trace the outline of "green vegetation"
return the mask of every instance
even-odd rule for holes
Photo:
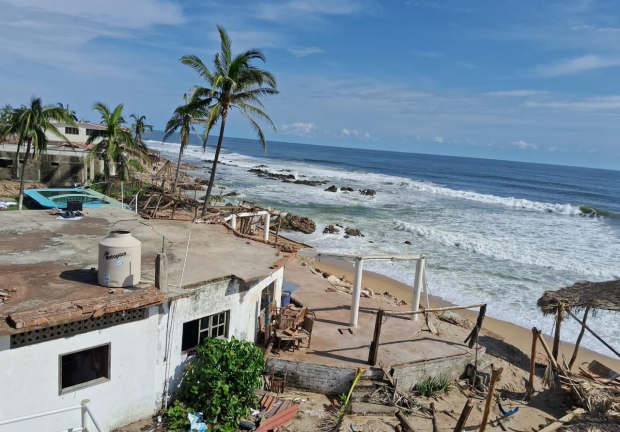
[[[231,40],[223,27],[218,26],[221,43],[221,50],[215,55],[212,71],[207,67],[200,58],[194,55],[188,55],[181,58],[181,62],[195,70],[206,82],[206,87],[196,86],[190,98],[190,106],[210,110],[206,122],[203,146],[206,146],[209,134],[214,126],[220,121],[220,131],[207,192],[207,203],[211,194],[224,135],[227,117],[231,108],[238,108],[239,112],[248,120],[266,150],[266,142],[264,133],[254,118],[262,119],[275,130],[275,126],[264,110],[264,106],[259,98],[266,95],[274,95],[278,93],[275,77],[269,72],[256,67],[253,62],[257,60],[264,62],[266,57],[259,49],[250,49],[233,57],[231,49]],[[204,205],[202,215],[206,215],[208,207]]]
[[[416,384],[414,389],[419,395],[427,397],[436,397],[443,394],[448,394],[451,390],[452,385],[449,379],[445,376],[442,375],[436,378],[429,377]]]
[[[104,163],[104,169],[103,173],[105,185],[103,193],[108,196],[111,188],[110,178],[113,172],[113,166],[119,179],[123,181],[129,180],[132,169],[131,159],[141,164],[150,164],[147,147],[140,141],[133,138],[131,132],[124,126],[126,122],[123,116],[123,104],[119,104],[111,111],[104,103],[98,102],[94,104],[93,109],[99,112],[101,116],[101,124],[107,127],[103,130],[94,130],[87,140],[86,144],[94,144],[87,159],[89,163],[95,159],[102,159]]]
[[[193,131],[199,139],[205,148],[206,144],[202,139],[193,126],[196,123],[206,123],[205,119],[209,114],[209,109],[196,103],[196,100],[188,102],[186,93],[183,97],[185,103],[177,107],[167,124],[165,130],[165,134],[163,138],[164,143],[173,133],[178,131],[180,145],[179,154],[173,189],[175,192],[177,187],[182,157],[183,153],[190,141],[191,132]]]
[[[250,342],[237,340],[233,337],[231,341],[207,337],[202,345],[197,347],[196,361],[187,367],[183,377],[183,389],[176,404],[169,408],[167,413],[171,431],[182,430],[188,425],[187,412],[202,412],[205,422],[218,432],[232,432],[236,430],[240,420],[250,413],[250,408],[256,407],[258,400],[253,391],[262,386],[261,376],[264,368],[264,358],[260,349]]]
[[[134,114],[129,115],[134,121],[131,126],[134,134],[134,138],[138,143],[142,143],[142,137],[146,132],[147,130],[151,132],[153,131],[153,126],[146,123],[146,116],[141,116]]]
[[[57,129],[53,122],[62,122],[76,126],[75,122],[65,109],[58,106],[43,105],[41,98],[32,97],[29,105],[24,105],[16,109],[8,109],[5,114],[3,110],[3,120],[0,126],[0,137],[15,136],[18,141],[15,164],[17,170],[20,150],[23,144],[26,143],[26,150],[24,154],[20,182],[20,187],[18,209],[22,209],[23,201],[25,173],[29,162],[31,149],[35,160],[46,151],[48,142],[46,132],[50,131],[57,137],[63,141],[70,143],[68,139]]]

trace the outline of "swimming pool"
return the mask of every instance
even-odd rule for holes
[[[67,207],[67,201],[79,201],[83,203],[83,208],[120,207],[122,203],[105,195],[89,189],[67,188],[52,188],[48,189],[29,189],[23,193],[34,200],[43,207],[48,208],[57,208],[62,209]],[[125,208],[130,208],[126,204]]]

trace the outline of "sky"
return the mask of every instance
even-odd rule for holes
[[[263,100],[279,132],[266,132],[269,140],[620,169],[620,79],[620,2],[613,0],[403,0],[246,0],[106,0],[0,0],[0,104],[22,105],[33,95],[42,97],[45,103],[66,103],[83,119],[98,121],[91,105],[98,100],[113,106],[124,102],[126,117],[133,112],[144,116],[157,129],[162,129],[185,92],[202,81],[192,70],[178,62],[181,56],[194,53],[209,64],[219,46],[216,24],[223,25],[232,37],[234,52],[253,47],[262,48],[268,58],[264,67],[276,74],[280,94]],[[232,115],[227,126],[227,136],[250,137],[254,134],[243,118]]]

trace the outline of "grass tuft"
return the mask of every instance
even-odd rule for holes
[[[450,380],[445,376],[442,375],[438,377],[430,377],[418,382],[414,388],[417,393],[422,396],[429,397],[435,397],[439,396],[443,394],[448,394],[451,390],[452,385]]]

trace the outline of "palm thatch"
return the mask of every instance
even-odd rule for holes
[[[602,282],[578,282],[571,286],[562,288],[555,291],[546,291],[537,303],[538,306],[545,315],[557,313],[558,304],[562,303],[565,309],[577,312],[586,308],[590,308],[594,312],[601,310],[615,311],[620,312],[620,280],[613,280]]]

